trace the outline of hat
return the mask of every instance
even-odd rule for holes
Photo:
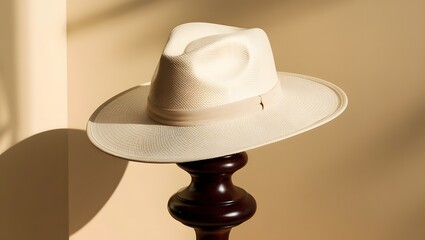
[[[257,28],[246,29],[207,23],[187,23],[174,28],[164,49],[150,85],[146,84],[134,87],[115,96],[98,108],[88,121],[87,130],[88,136],[95,146],[108,153],[126,159],[145,162],[174,163],[208,159],[227,155],[255,148],[291,137],[321,125],[333,119],[343,112],[347,105],[347,97],[341,89],[330,83],[313,77],[276,71],[271,47],[267,36],[263,30]]]

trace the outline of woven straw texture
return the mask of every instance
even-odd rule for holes
[[[147,99],[151,86],[139,86],[128,90],[114,97],[105,103],[93,114],[88,123],[87,130],[90,140],[100,149],[110,154],[127,159],[145,162],[168,163],[186,162],[212,158],[248,150],[288,138],[319,126],[333,119],[343,112],[347,105],[347,98],[343,91],[331,83],[312,77],[296,74],[278,72],[278,77],[283,93],[283,98],[281,102],[268,109],[237,118],[221,121],[207,125],[189,126],[169,126],[160,124],[152,120],[146,115]]]

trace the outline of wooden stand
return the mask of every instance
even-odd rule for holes
[[[231,228],[238,225],[252,217],[256,210],[256,203],[254,198],[243,189],[233,185],[231,177],[234,172],[246,165],[247,161],[247,154],[244,152],[217,158],[199,161],[176,164],[189,173],[192,178],[190,185],[173,195],[168,202],[168,209],[170,213],[174,218],[182,223],[195,229],[197,240],[228,240]]]

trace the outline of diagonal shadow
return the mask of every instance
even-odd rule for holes
[[[17,130],[19,125],[18,110],[18,101],[16,91],[17,78],[16,53],[16,44],[15,37],[16,33],[14,22],[15,17],[14,14],[15,10],[14,1],[10,0],[0,1],[0,79],[0,153],[1,153],[17,141]]]
[[[89,27],[103,21],[115,18],[132,11],[136,10],[140,7],[148,4],[154,1],[151,0],[134,0],[132,1],[128,1],[120,4],[114,7],[97,12],[89,16],[84,17],[80,19],[67,23],[67,32],[72,33],[83,28]]]

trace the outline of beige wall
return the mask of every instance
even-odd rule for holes
[[[68,193],[67,188],[68,130],[57,130],[67,127],[68,115],[67,105],[66,8],[66,0],[1,0],[0,5],[0,240],[21,240],[32,239],[37,240],[64,239],[68,237]]]
[[[41,0],[37,2],[28,0],[20,0],[16,1],[6,0],[0,2],[0,153],[16,143],[32,135],[51,129],[67,127],[67,98],[66,15],[66,1]]]
[[[0,154],[0,192],[0,239],[58,239],[64,231],[64,210],[69,203],[69,236],[73,240],[193,239],[193,232],[172,219],[166,208],[167,199],[190,180],[188,176],[174,165],[162,165],[130,163],[102,153],[90,144],[83,130],[87,120],[96,107],[113,95],[132,86],[149,81],[171,29],[182,22],[205,21],[244,27],[261,27],[269,34],[278,70],[312,75],[335,83],[346,91],[350,99],[349,107],[342,116],[324,126],[288,140],[250,151],[248,165],[235,175],[235,183],[252,193],[258,201],[258,211],[253,218],[232,231],[232,239],[306,239],[421,240],[425,238],[425,148],[425,44],[425,2],[418,0],[405,1],[397,0],[321,0],[206,1],[184,0],[126,0],[10,1],[0,1]],[[65,2],[68,9],[68,38],[64,34]],[[34,134],[59,127],[68,127],[74,130],[57,130]],[[69,174],[67,189],[66,184],[66,166]]]
[[[68,0],[69,124],[75,128],[84,128],[87,119],[97,106],[113,95],[132,86],[149,81],[171,29],[182,22],[205,21],[244,27],[261,27],[268,33],[274,52],[278,70],[302,73],[326,79],[342,87],[349,95],[350,103],[346,112],[336,120],[322,127],[280,143],[249,151],[250,163],[235,176],[235,182],[252,193],[258,201],[258,211],[254,218],[233,230],[232,239],[346,239],[380,240],[425,239],[425,209],[425,126],[425,44],[425,3],[419,0],[405,1],[398,0],[292,1],[199,1],[191,0],[169,1],[90,1]],[[129,163],[120,182],[110,183],[118,186],[109,199],[103,199],[105,206],[85,225],[72,226],[77,219],[72,217],[74,209],[72,192],[70,205],[72,240],[105,239],[193,239],[192,232],[173,220],[167,213],[166,201],[172,193],[187,183],[188,179],[176,166]],[[71,171],[70,186],[78,178]],[[96,178],[96,167],[93,167],[90,178]],[[107,159],[108,163],[119,160]]]

